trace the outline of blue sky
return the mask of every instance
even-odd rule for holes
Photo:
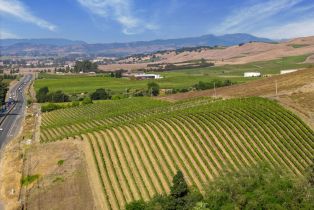
[[[195,36],[209,34],[248,33],[259,36],[277,39],[314,35],[314,0],[187,0],[0,0],[0,38],[63,38],[86,41],[90,43],[103,42],[122,42],[142,40],[162,39]]]

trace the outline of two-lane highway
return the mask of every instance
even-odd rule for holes
[[[2,148],[6,142],[15,136],[19,130],[20,125],[21,127],[21,122],[23,118],[26,105],[26,102],[24,94],[24,90],[27,85],[31,80],[32,79],[32,75],[26,75],[7,93],[10,96],[16,101],[16,103],[11,112],[9,113],[5,116],[1,116],[1,118],[0,118],[2,122],[0,125],[0,154]],[[5,119],[2,121],[3,117]]]

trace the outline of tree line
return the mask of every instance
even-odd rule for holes
[[[37,93],[37,101],[40,103],[51,102],[56,103],[63,102],[67,102],[71,101],[70,96],[62,92],[63,91],[49,92],[48,87],[41,87]],[[175,89],[170,89],[172,93],[183,92],[187,92],[193,90],[203,90],[227,86],[234,84],[229,80],[223,80],[225,81],[217,80],[213,80],[209,82],[205,82],[201,81],[189,88]],[[158,83],[152,81],[147,83],[147,89],[134,89],[136,90],[127,89],[124,93],[123,97],[127,97],[134,96],[132,97],[150,96],[158,96],[160,93],[160,87]],[[118,94],[113,96],[111,90],[103,88],[99,88],[87,96],[92,100],[105,100],[121,98]],[[72,99],[75,100],[83,100],[83,97],[78,99]]]
[[[98,72],[98,64],[96,63],[94,63],[88,60],[83,60],[85,61],[76,61],[73,69],[68,66],[64,67],[58,67],[55,68],[55,72],[60,72],[67,73],[71,72],[73,73],[77,73],[84,72],[82,73],[94,72]],[[52,71],[50,70],[48,70],[48,72],[50,72]],[[43,72],[47,72],[47,71],[41,71]]]
[[[219,87],[230,86],[236,83],[232,83],[231,80],[223,80],[225,81],[219,80],[213,80],[209,82],[198,81],[200,82],[192,86],[197,90],[201,90],[212,89],[216,87],[217,88]]]
[[[93,63],[87,60],[83,60],[85,61],[76,61],[73,71],[76,73],[82,72],[86,73],[91,72],[96,72],[98,71],[98,67],[97,63]]]
[[[296,177],[282,170],[273,168],[267,165],[263,165],[255,166],[251,168],[236,172],[227,172],[222,176],[211,182],[207,186],[203,195],[192,188],[188,188],[182,172],[178,171],[174,177],[169,195],[157,195],[151,200],[146,202],[142,200],[132,202],[126,205],[126,210],[210,210],[245,209],[249,210],[254,209],[263,209],[267,210],[274,209],[314,209],[314,163],[308,169],[305,177]]]
[[[3,77],[0,77],[0,103],[1,107],[5,102],[5,98],[8,90],[8,84],[4,81]]]

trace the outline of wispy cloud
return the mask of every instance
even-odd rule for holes
[[[21,2],[17,0],[0,0],[0,12],[3,14],[8,14],[13,16],[23,21],[31,23],[43,28],[45,28],[53,32],[56,28],[56,26],[43,19],[40,18],[33,15],[31,11]]]
[[[19,38],[17,35],[5,30],[6,29],[1,28],[0,33],[0,39],[10,39]]]
[[[288,23],[279,26],[275,26],[267,28],[266,28],[256,33],[256,35],[263,37],[267,37],[275,39],[290,38],[302,37],[309,36],[313,36],[314,34],[314,17],[310,17],[308,18]]]
[[[86,8],[92,13],[101,17],[110,18],[116,21],[123,26],[123,30],[122,28],[123,33],[128,35],[135,34],[142,32],[145,30],[155,30],[159,27],[157,25],[147,22],[137,17],[133,13],[132,8],[132,4],[131,0],[77,0],[82,6]]]
[[[288,11],[303,0],[268,0],[256,4],[247,6],[240,9],[236,9],[235,11],[231,12],[231,15],[227,16],[223,22],[216,29],[216,33],[225,33],[246,32],[250,32],[256,30],[262,22],[274,16],[283,11]]]

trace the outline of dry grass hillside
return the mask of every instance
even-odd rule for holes
[[[118,62],[117,64],[101,65],[99,69],[106,70],[115,70],[122,69],[133,70],[147,68],[147,64],[170,63],[174,64],[187,62],[195,60],[205,59],[209,62],[213,62],[217,65],[236,64],[243,64],[258,61],[265,61],[277,59],[284,57],[302,55],[308,54],[311,56],[305,61],[308,63],[313,63],[314,61],[313,55],[314,51],[314,36],[309,37],[299,38],[279,43],[267,43],[255,42],[223,48],[206,49],[191,51],[184,51],[180,53],[176,53],[175,51],[170,51],[162,53],[157,53],[140,57],[136,56],[127,58]]]
[[[218,64],[242,64],[250,62],[272,60],[283,57],[310,54],[314,53],[314,36],[310,37],[300,38],[276,44],[270,43],[260,43],[258,42],[248,43],[241,46],[232,46],[227,48],[221,49],[207,49],[200,52],[195,51],[193,52],[185,52],[177,54],[173,52],[169,54],[161,55],[156,56],[160,56],[162,61],[168,63],[173,63],[182,62],[190,60],[197,60],[203,58],[207,60],[216,62]]]
[[[304,70],[300,70],[296,72],[288,74],[275,76],[269,78],[265,78],[247,83],[227,87],[217,88],[216,90],[216,96],[225,98],[236,97],[261,96],[275,99],[279,101],[288,108],[293,109],[294,112],[296,112],[314,128],[314,109],[313,105],[314,97],[314,69],[306,69]],[[215,92],[212,88],[210,90],[182,93],[166,96],[161,98],[166,100],[173,101],[181,100],[205,96],[214,96]],[[278,88],[278,93],[276,97],[276,81]]]

